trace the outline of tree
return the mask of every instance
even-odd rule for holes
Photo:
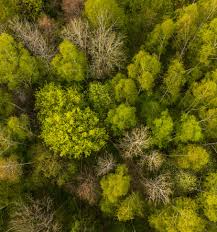
[[[40,90],[35,93],[36,100],[35,107],[38,112],[38,118],[41,123],[45,120],[46,117],[51,116],[56,112],[59,113],[67,112],[68,111],[76,106],[81,106],[83,103],[83,97],[78,88],[74,87],[70,87],[66,89],[65,89],[59,85],[57,85],[53,83],[51,83],[44,85]]]
[[[182,114],[181,118],[181,122],[176,131],[176,140],[184,143],[189,142],[197,142],[202,140],[203,138],[202,130],[199,123],[194,115]]]
[[[189,172],[184,171],[180,171],[180,172],[176,174],[175,178],[175,182],[176,186],[178,192],[184,193],[188,193],[194,191],[196,189],[197,185],[197,177]]]
[[[200,116],[202,124],[202,127],[205,128],[205,134],[207,138],[215,139],[217,135],[216,136],[217,124],[217,108],[208,109],[202,108],[200,112]]]
[[[8,158],[0,158],[0,179],[1,181],[5,181],[14,183],[19,182],[22,174],[22,164],[19,164],[16,156],[13,155]]]
[[[125,64],[126,58],[124,39],[123,35],[114,31],[113,26],[107,26],[106,23],[107,17],[103,16],[98,19],[98,27],[93,30],[91,34],[90,39],[88,50],[92,60],[91,65],[92,76],[97,79],[104,79],[109,76],[113,74],[117,70],[121,70]],[[104,3],[102,0],[97,0],[96,2]],[[114,0],[111,1],[105,0],[110,3]]]
[[[106,118],[106,120],[109,125],[111,125],[111,129],[113,130],[115,134],[119,134],[123,132],[124,130],[129,129],[135,127],[137,122],[136,114],[136,109],[135,107],[131,107],[124,104],[122,104],[117,107],[118,108],[112,109],[108,112],[107,120]]]
[[[40,14],[42,11],[43,3],[44,5],[43,0],[16,0],[16,9],[18,13],[20,16],[24,16],[29,19],[31,20],[35,20]]]
[[[74,176],[77,170],[77,165],[75,161],[69,160],[66,158],[61,158],[57,155],[55,155],[43,146],[39,144],[34,146],[33,146],[30,152],[31,152],[31,156],[33,157],[33,171],[32,176],[33,182],[35,182],[40,185],[47,182],[57,183],[60,186],[62,186],[71,180]]]
[[[117,203],[120,198],[120,197],[125,196],[128,192],[130,185],[130,181],[131,179],[127,172],[128,172],[127,167],[124,165],[118,165],[114,173],[109,174],[103,177],[100,182],[101,187],[103,191],[102,194],[103,198],[108,200],[111,203]]]
[[[69,111],[65,113],[59,113],[57,112],[50,116],[45,119],[42,124],[41,133],[41,137],[44,141],[47,146],[56,154],[63,156],[76,158],[80,158],[84,154],[86,158],[93,152],[99,151],[106,143],[108,137],[104,128],[99,127],[99,120],[94,112],[87,108],[82,110],[76,106]]]
[[[171,61],[171,62],[167,72],[164,78],[165,91],[169,94],[169,101],[174,102],[179,96],[181,89],[185,83],[186,82],[185,71],[183,64],[177,59],[175,59]]]
[[[108,27],[113,24],[115,24],[120,27],[123,26],[124,22],[124,14],[123,10],[119,7],[117,2],[114,0],[87,0],[85,3],[85,13],[90,22],[95,26],[99,25],[98,24],[98,19],[99,17],[103,17],[106,18],[106,26],[108,26]]]
[[[90,104],[96,112],[97,112],[101,115],[103,115],[107,113],[109,109],[113,107],[114,103],[111,84],[107,83],[103,84],[99,82],[91,82],[89,85],[88,97]]]
[[[178,49],[179,49],[180,54],[181,58],[185,53],[188,47],[190,42],[193,38],[198,28],[198,24],[199,16],[198,8],[196,3],[192,3],[194,4],[191,4],[178,11],[178,16],[176,24],[176,39],[175,43],[176,43]]]
[[[199,51],[199,61],[203,64],[208,65],[212,62],[217,58],[217,50],[215,42],[217,37],[217,19],[215,18],[208,24],[210,25],[205,25],[201,30],[201,35],[202,45]]]
[[[155,172],[159,170],[164,162],[165,162],[165,160],[164,155],[160,152],[155,150],[153,151],[149,154],[142,157],[142,165],[144,165],[147,170],[151,172]]]
[[[84,4],[83,0],[63,0],[61,6],[64,13],[65,18],[68,19],[75,17],[77,17],[81,14],[83,7],[83,2]]]
[[[135,105],[136,102],[138,98],[138,91],[135,83],[134,80],[127,78],[120,78],[118,73],[114,78],[113,82],[115,83],[113,85],[115,96],[116,101],[120,103],[121,102],[125,102],[131,105]],[[115,80],[116,79],[118,80]]]
[[[40,231],[55,232],[60,232],[62,227],[60,223],[56,220],[53,202],[50,198],[46,197],[43,197],[45,198],[35,200],[31,198],[28,198],[26,202],[16,202],[14,209],[11,214],[10,217],[9,226],[9,230],[16,232],[36,232]]]
[[[80,18],[76,18],[71,20],[70,21],[63,29],[61,34],[63,38],[68,40],[70,41],[86,53],[88,52],[89,46],[90,41],[89,41],[91,34],[90,27],[88,21],[84,21],[84,20]]]
[[[172,133],[173,131],[173,121],[171,117],[168,112],[169,111],[164,111],[161,113],[161,117],[154,120],[152,129],[153,137],[153,143],[160,147],[164,147],[166,146],[169,141],[170,143]]]
[[[172,193],[172,188],[171,190],[172,185],[170,176],[167,174],[162,174],[153,179],[148,179],[146,178],[142,180],[142,183],[144,190],[145,193],[148,198],[148,200],[156,205],[160,203],[166,204],[170,202],[170,196]]]
[[[140,196],[137,192],[135,194],[133,191],[133,193],[126,197],[120,204],[120,205],[117,210],[117,217],[119,221],[126,221],[134,219],[137,215],[138,216],[142,217],[143,215],[143,211],[144,203]]]
[[[157,58],[153,55],[151,55],[143,50],[140,50],[134,57],[132,62],[133,63],[128,66],[128,73],[129,77],[136,80],[139,84],[141,89],[145,91],[151,91],[154,85],[154,82],[156,78],[160,71],[161,65]]]
[[[208,173],[208,174],[203,183],[203,190],[200,195],[199,197],[204,213],[208,219],[212,222],[217,222],[217,210],[216,212],[217,206],[217,174],[215,173]]]
[[[160,60],[161,55],[165,52],[167,46],[174,32],[175,28],[175,23],[170,19],[165,19],[161,24],[157,24],[154,29],[151,33],[146,44],[146,47],[149,51],[154,53],[158,55],[158,56]]]
[[[116,165],[116,161],[113,156],[113,155],[106,152],[107,153],[103,156],[98,158],[96,170],[97,174],[97,176],[103,176],[107,174],[115,168],[117,164]]]
[[[9,118],[7,121],[7,131],[9,135],[10,135],[13,140],[18,141],[23,141],[29,138],[31,138],[32,134],[30,127],[30,123],[29,118],[26,114],[21,114],[19,118],[14,116]]]
[[[18,18],[14,18],[14,19],[9,21],[9,27],[13,32],[15,37],[17,37],[35,56],[39,56],[43,58],[48,62],[51,58],[54,52],[54,48],[51,49],[51,46],[48,45],[48,42],[44,37],[37,26],[35,24],[31,23],[26,20],[21,20]]]
[[[187,232],[185,231],[192,232],[203,232],[205,228],[205,222],[198,214],[198,207],[195,201],[189,198],[183,198],[179,197],[181,198],[176,198],[172,204],[156,211],[156,212],[149,217],[149,221],[152,227],[158,231],[161,232]]]
[[[0,83],[3,84],[7,84],[9,88],[13,90],[22,86],[26,87],[37,81],[39,77],[39,73],[36,59],[34,57],[30,56],[29,52],[23,47],[21,43],[17,43],[10,35],[3,33],[0,36],[0,68],[1,66],[0,75]]]
[[[149,148],[151,144],[151,139],[149,129],[146,127],[142,126],[137,128],[132,129],[132,131],[128,132],[128,131],[124,133],[124,137],[120,140],[119,145],[120,148],[123,156],[125,158],[131,158],[144,155],[143,154],[144,150]]]
[[[10,116],[13,112],[15,107],[13,103],[13,99],[11,94],[3,89],[0,89],[0,115],[4,117],[6,117]]]
[[[54,69],[54,70],[60,79],[60,80],[68,82],[77,81],[81,81],[85,79],[86,77],[87,67],[87,63],[85,55],[80,51],[76,48],[76,46],[69,41],[68,40],[64,40],[59,46],[59,53],[55,56],[51,62],[51,64]]]
[[[180,168],[193,170],[194,171],[199,171],[206,166],[209,161],[209,155],[205,149],[200,146],[190,144],[182,148],[178,151],[178,156],[175,156],[175,159],[177,164]]]

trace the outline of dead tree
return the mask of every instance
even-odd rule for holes
[[[20,232],[58,232],[62,231],[60,224],[56,221],[55,216],[55,212],[53,208],[53,201],[48,197],[46,197],[40,200],[35,200],[31,198],[28,198],[26,202],[17,202],[15,205],[15,209],[14,209],[9,222],[9,230],[7,231]]]
[[[144,155],[143,154],[145,149],[149,148],[151,144],[151,138],[149,133],[149,129],[146,127],[142,126],[138,128],[134,128],[131,132],[126,132],[121,140],[119,144],[119,147],[121,151],[122,156],[125,158],[131,158]]]
[[[113,156],[112,155],[112,154],[107,153],[103,156],[98,158],[97,167],[96,165],[96,170],[97,176],[103,176],[107,174],[111,171],[116,167],[116,162]]]

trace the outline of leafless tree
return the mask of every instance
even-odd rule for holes
[[[105,175],[114,169],[116,165],[116,162],[113,156],[112,155],[112,154],[107,153],[103,156],[98,158],[98,161],[96,169],[97,175],[97,176],[101,176]]]
[[[55,220],[55,212],[53,209],[53,201],[48,197],[46,197],[40,200],[35,200],[31,198],[28,198],[27,202],[17,202],[14,209],[10,219],[8,232],[10,231],[19,232],[58,232],[62,231],[61,228],[60,224]]]
[[[142,162],[141,162],[143,166],[146,166],[149,171],[153,172],[159,170],[159,169],[162,165],[164,161],[164,159],[163,154],[162,154],[158,151],[152,151],[151,153],[142,157]]]
[[[116,69],[120,70],[123,66],[125,63],[126,59],[126,55],[125,53],[123,36],[117,33],[113,30],[114,25],[108,27],[106,24],[106,21],[104,17],[99,17],[98,20],[98,26],[92,33],[90,40],[89,52],[92,58],[92,65],[91,65],[93,76],[94,74],[95,78],[101,79],[113,73],[115,69]]]
[[[80,18],[71,20],[68,25],[63,28],[62,34],[63,38],[70,40],[84,51],[90,56],[91,68],[91,72],[93,77],[99,79],[105,78],[116,70],[120,70],[125,63],[126,59],[123,36],[114,31],[114,25],[107,26],[105,15],[104,14],[100,16],[99,15],[98,20],[97,27],[91,30],[88,23]]]
[[[92,171],[88,170],[82,170],[80,175],[76,177],[75,180],[69,183],[66,183],[64,187],[65,187],[66,190],[73,194],[75,194],[82,200],[86,201],[91,205],[93,205],[97,203],[99,199],[100,194],[100,188],[97,179]]]
[[[154,204],[158,204],[161,203],[166,204],[170,202],[170,196],[172,193],[172,186],[171,179],[169,174],[163,174],[153,179],[149,179],[145,178],[142,179],[142,184],[144,188],[145,193],[150,201],[154,203]]]
[[[90,28],[88,22],[80,18],[74,18],[76,19],[72,19],[63,29],[62,33],[62,37],[69,40],[76,45],[81,49],[87,53],[88,48],[89,46]]]
[[[8,25],[11,30],[12,30],[14,34],[19,40],[23,42],[26,47],[35,55],[40,56],[46,59],[46,60],[50,60],[53,55],[54,51],[50,47],[38,28],[35,24],[32,24],[25,20],[21,20],[17,17],[9,21]]]
[[[146,127],[142,126],[138,128],[134,128],[131,132],[126,132],[120,142],[119,145],[121,152],[124,158],[132,158],[134,157],[143,155],[144,149],[146,149],[150,147],[151,143],[151,139],[149,131],[150,130]]]
[[[84,0],[62,0],[62,9],[64,13],[66,19],[68,19],[80,16],[81,13],[83,8],[84,2]]]

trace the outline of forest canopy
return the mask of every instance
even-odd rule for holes
[[[217,232],[217,0],[0,0],[0,232],[175,232]]]

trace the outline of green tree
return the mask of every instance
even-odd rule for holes
[[[113,133],[119,134],[123,132],[124,130],[132,128],[136,126],[137,122],[136,113],[136,109],[135,107],[131,107],[124,104],[122,104],[117,107],[118,108],[112,109],[108,112],[107,120],[106,118],[106,120],[109,125],[111,125],[111,129],[115,132]]]
[[[37,17],[41,14],[44,2],[44,0],[12,0],[16,2],[16,10],[19,15],[19,16],[29,18],[27,19],[33,20],[37,19]]]
[[[59,113],[66,112],[70,110],[76,106],[78,106],[82,105],[83,100],[83,96],[82,95],[79,91],[80,90],[72,87],[70,87],[66,89],[63,88],[59,85],[55,85],[54,83],[50,83],[45,85],[45,86],[35,93],[36,100],[35,107],[38,112],[38,118],[40,121],[42,123],[46,117],[51,116],[56,112]]]
[[[195,201],[189,198],[176,198],[173,204],[170,204],[170,205],[158,210],[148,218],[151,226],[155,229],[160,232],[203,232],[205,228],[205,222],[198,214],[198,207]]]
[[[60,79],[60,80],[68,82],[77,81],[81,81],[85,79],[86,77],[87,67],[87,63],[86,58],[83,52],[79,51],[74,44],[67,40],[64,40],[59,46],[59,53],[55,56],[51,62],[52,67],[53,66],[54,70]]]
[[[65,113],[55,113],[47,118],[43,121],[42,126],[41,136],[47,146],[51,148],[56,154],[60,154],[60,156],[66,156],[76,158],[80,158],[83,153],[87,158],[92,152],[98,152],[105,144],[108,137],[104,128],[101,128],[99,124],[99,120],[94,112],[93,112],[88,108],[82,110],[78,107],[74,107],[69,111]]]
[[[117,2],[115,1],[117,0],[87,0],[85,3],[85,13],[90,22],[96,27],[99,22],[99,18],[101,17],[105,18],[106,22],[106,26],[110,26],[113,24],[119,26],[123,26],[125,17],[124,15],[124,11],[119,7]]]
[[[31,137],[32,136],[32,132],[31,131],[29,118],[26,114],[22,114],[19,118],[14,116],[9,118],[7,121],[7,131],[12,138],[17,141],[23,141]]]
[[[173,130],[173,120],[169,114],[168,111],[164,111],[161,113],[161,117],[154,120],[153,123],[152,130],[153,136],[153,140],[156,145],[160,147],[163,147],[167,145],[167,144],[171,139],[172,134]]]
[[[186,169],[190,169],[194,171],[199,171],[206,166],[209,161],[209,155],[205,149],[200,146],[194,145],[187,145],[179,150],[178,152],[178,156],[175,156],[175,158],[177,165],[181,168]]]
[[[117,210],[117,217],[119,221],[126,221],[134,219],[137,215],[138,216],[142,217],[143,215],[143,211],[144,203],[138,193],[134,193],[133,191],[133,193],[126,197],[120,204],[120,205]]]
[[[100,182],[101,187],[103,191],[102,194],[103,198],[108,200],[108,202],[113,203],[117,203],[119,199],[127,194],[130,186],[130,181],[131,179],[129,175],[128,174],[128,170],[126,166],[124,165],[120,165],[116,168],[115,173],[113,173],[109,174],[103,177]]]
[[[181,89],[185,83],[186,81],[185,70],[183,65],[182,62],[177,59],[173,59],[170,64],[167,72],[165,76],[164,75],[164,80],[165,90],[167,94],[168,92],[169,97],[169,101],[174,102],[179,96]]]
[[[206,25],[201,29],[200,33],[200,37],[202,41],[202,45],[199,50],[199,61],[203,64],[208,65],[212,62],[217,58],[217,50],[216,46],[217,32],[217,18],[215,18],[208,24],[210,25]]]
[[[139,83],[140,87],[142,90],[151,91],[154,85],[154,82],[156,78],[160,71],[161,65],[156,56],[152,55],[151,55],[143,50],[141,50],[134,56],[133,61],[128,67],[128,74],[130,78],[134,79]]]
[[[204,213],[209,220],[216,223],[217,221],[217,173],[209,173],[207,177],[205,179],[203,185],[203,190],[201,194],[200,195],[200,202],[202,206]]]
[[[176,135],[176,140],[184,143],[189,142],[197,142],[202,140],[203,138],[202,130],[199,123],[194,115],[192,115],[182,114],[181,118],[181,122],[180,124],[177,128]]]
[[[6,117],[10,116],[12,112],[13,112],[15,107],[14,107],[12,95],[8,92],[3,89],[0,89],[0,114],[1,116]]]
[[[134,105],[136,102],[138,98],[138,91],[135,83],[134,80],[128,78],[124,78],[124,75],[121,75],[117,74],[112,81],[113,83],[113,85],[115,96],[116,101],[120,103],[121,102],[125,102],[131,105]]]
[[[169,42],[169,41],[173,34],[175,29],[175,23],[170,19],[165,19],[161,24],[157,24],[154,29],[151,33],[146,44],[146,48],[151,52],[157,54],[159,58],[160,58],[162,54],[166,51],[166,48]]]
[[[33,182],[35,182],[40,185],[44,183],[50,181],[48,182],[56,183],[60,186],[61,186],[70,181],[75,174],[77,170],[77,166],[75,161],[69,160],[67,158],[59,157],[58,155],[54,155],[51,151],[47,150],[44,146],[38,144],[38,145],[33,146],[31,150],[31,155],[33,158],[33,171],[32,176]]]
[[[178,193],[187,193],[191,192],[195,190],[197,186],[197,177],[189,172],[183,171],[181,171],[175,175],[175,179],[176,189]]]
[[[30,56],[29,52],[25,49],[21,43],[17,43],[10,35],[3,33],[0,36],[0,84],[7,84],[10,89],[15,89],[22,86],[28,86],[37,81],[39,77],[39,72],[37,62],[34,57]]]
[[[196,3],[194,3],[184,7],[183,9],[177,11],[178,16],[176,24],[176,38],[175,43],[180,53],[180,56],[183,56],[185,53],[188,47],[191,40],[195,34],[198,28],[198,24],[199,16],[198,8]]]
[[[91,82],[89,85],[88,95],[88,99],[90,103],[94,110],[100,114],[100,115],[103,114],[107,113],[107,112],[114,104],[113,96],[112,92],[112,88],[110,84],[108,83],[103,84],[99,82]]]

